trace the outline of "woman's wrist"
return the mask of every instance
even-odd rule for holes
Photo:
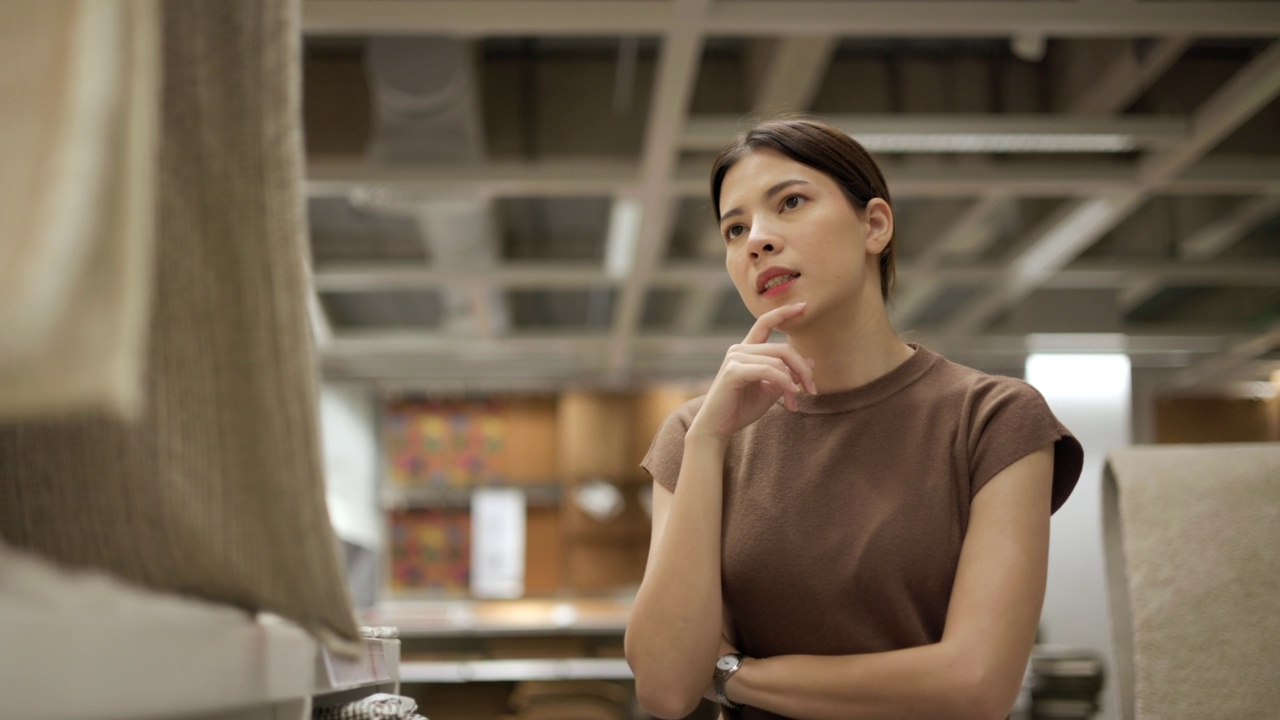
[[[723,456],[727,450],[729,438],[724,437],[701,426],[696,417],[685,434],[685,452],[705,452],[717,454]]]
[[[758,659],[743,655],[738,668],[724,683],[724,693],[727,699],[738,705],[749,705],[744,699],[744,686],[749,683],[743,681],[744,670],[750,676],[756,668],[748,669],[749,665],[754,666]]]

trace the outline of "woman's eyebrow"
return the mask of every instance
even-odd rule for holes
[[[778,194],[789,187],[800,184],[809,184],[808,181],[797,179],[789,179],[780,182],[769,188],[764,194],[765,200],[770,200]],[[722,214],[720,218],[721,221],[733,216],[743,214],[743,209],[739,207],[730,210]]]

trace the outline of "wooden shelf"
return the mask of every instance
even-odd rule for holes
[[[384,510],[403,509],[438,508],[450,509],[470,507],[473,490],[484,488],[521,490],[525,495],[527,505],[531,507],[559,507],[563,493],[562,486],[552,481],[547,483],[473,486],[403,487],[384,485],[381,492],[381,503]]]

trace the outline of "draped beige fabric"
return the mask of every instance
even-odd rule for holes
[[[0,418],[98,408],[134,416],[140,408],[151,265],[157,111],[159,102],[158,22],[155,2],[21,1],[0,3],[0,158],[0,318]]]
[[[173,0],[159,4],[161,82],[156,191],[151,198],[156,232],[154,261],[147,275],[151,296],[140,412],[133,422],[106,412],[7,421],[0,429],[0,533],[7,541],[69,565],[102,567],[141,585],[280,614],[307,628],[333,647],[349,649],[358,636],[324,502],[317,424],[317,371],[306,308],[300,95],[300,41],[297,3],[284,0]]]
[[[1104,482],[1103,511],[1105,546],[1117,660],[1116,677],[1123,717],[1143,720],[1273,717],[1280,704],[1280,487],[1280,443],[1141,447],[1114,451],[1108,458]]]

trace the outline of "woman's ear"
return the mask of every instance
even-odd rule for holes
[[[894,226],[893,212],[889,204],[881,198],[873,198],[866,203],[863,213],[868,229],[865,240],[867,254],[878,255],[887,247],[893,236]]]

